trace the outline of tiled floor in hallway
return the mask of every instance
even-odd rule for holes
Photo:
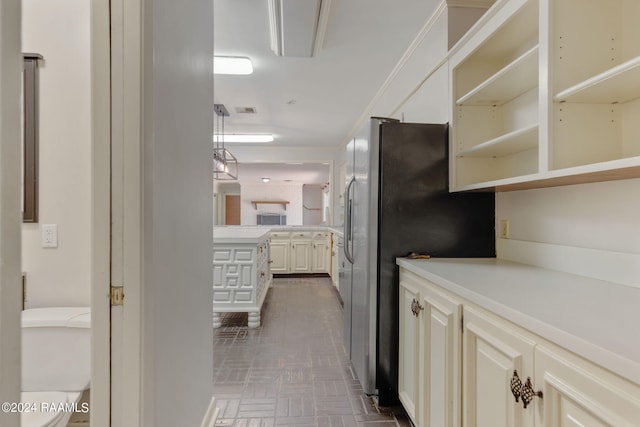
[[[364,393],[354,377],[342,345],[342,309],[329,278],[279,278],[274,280],[262,310],[262,326],[253,330],[246,327],[246,315],[232,314],[223,317],[223,326],[214,331],[214,391],[220,412],[216,426],[292,426],[296,427],[315,426],[366,426],[377,427],[410,425],[407,421],[398,421],[391,411],[378,412]]]

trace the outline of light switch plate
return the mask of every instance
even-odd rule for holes
[[[41,246],[44,248],[58,248],[58,235],[57,224],[42,224],[41,229]]]

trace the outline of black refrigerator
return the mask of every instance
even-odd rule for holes
[[[449,193],[448,125],[404,123],[385,118],[372,118],[347,146],[346,163],[344,241],[344,275],[340,283],[340,291],[344,304],[344,344],[355,372],[366,394],[377,395],[379,406],[393,406],[398,404],[398,344],[399,312],[398,268],[394,260],[413,252],[438,257],[495,257],[495,193]]]

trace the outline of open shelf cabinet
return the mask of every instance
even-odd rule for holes
[[[640,0],[498,0],[452,50],[449,56],[451,82],[450,185],[452,191],[489,190],[507,190],[640,177],[640,24]]]

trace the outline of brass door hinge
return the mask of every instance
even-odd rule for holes
[[[124,302],[124,289],[122,286],[116,287],[111,286],[110,291],[110,302],[111,306],[122,306]]]

